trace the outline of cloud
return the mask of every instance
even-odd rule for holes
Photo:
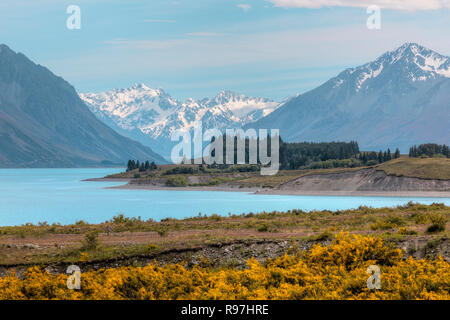
[[[147,49],[154,50],[164,50],[173,48],[184,44],[188,42],[188,40],[181,39],[177,40],[131,40],[118,38],[116,39],[104,41],[105,44],[113,46],[133,49],[137,50],[138,49],[149,50]]]
[[[246,12],[251,9],[251,6],[247,4],[237,4],[236,6],[240,8],[245,12]]]
[[[186,34],[190,36],[207,37],[218,37],[230,35],[228,33],[224,33],[208,32],[193,32],[191,33]]]
[[[153,23],[175,23],[176,21],[177,20],[161,19],[148,19],[144,20],[144,22]]]
[[[450,0],[268,0],[271,2],[277,7],[294,8],[305,8],[318,9],[324,7],[361,7],[366,8],[372,5],[376,5],[381,8],[406,11],[425,10],[434,10],[446,8],[450,8]]]

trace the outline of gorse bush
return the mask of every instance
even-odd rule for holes
[[[67,290],[66,283],[68,274],[53,275],[37,267],[29,269],[21,280],[12,273],[0,279],[0,299],[195,299],[370,299],[450,299],[450,263],[440,257],[434,261],[428,260],[402,259],[402,250],[386,247],[381,239],[340,233],[330,245],[315,245],[310,251],[295,255],[287,255],[261,263],[254,259],[247,260],[248,267],[242,270],[231,267],[220,269],[196,266],[188,269],[182,264],[170,264],[162,266],[151,264],[144,267],[122,267],[81,273],[81,290]],[[381,270],[381,290],[371,290],[367,288],[367,280],[369,276],[366,272],[368,265],[378,265]]]

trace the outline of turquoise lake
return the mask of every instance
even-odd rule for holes
[[[240,192],[192,191],[169,191],[105,189],[106,187],[124,184],[115,182],[83,182],[84,179],[102,177],[106,175],[123,171],[122,169],[102,169],[0,169],[0,226],[42,222],[67,224],[82,220],[92,223],[103,222],[120,213],[129,216],[158,220],[169,217],[180,218],[196,216],[200,213],[205,214],[218,214],[223,215],[277,210],[300,209],[307,211],[325,209],[332,210],[356,208],[362,205],[377,207],[402,205],[410,201],[428,204],[435,202],[450,204],[450,198],[390,197],[355,197],[333,196],[302,196],[256,195]]]

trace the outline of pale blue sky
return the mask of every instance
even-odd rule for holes
[[[160,87],[177,99],[211,97],[222,90],[232,90],[249,95],[269,97],[278,100],[312,89],[348,67],[359,65],[375,58],[386,51],[394,49],[405,42],[417,42],[450,57],[450,10],[445,0],[424,1],[410,0],[411,7],[406,7],[404,0],[383,1],[400,10],[386,8],[381,10],[381,30],[368,30],[366,26],[367,15],[365,1],[343,0],[332,2],[343,4],[338,7],[309,8],[311,3],[327,3],[333,1],[283,0],[150,0],[70,0],[2,0],[0,4],[0,43],[5,43],[14,50],[22,52],[34,61],[47,67],[73,84],[79,92],[96,92],[118,87],[128,87],[137,82],[143,82],[149,86]],[[66,9],[71,3],[81,7],[81,30],[66,29]],[[381,0],[372,0],[375,4]]]

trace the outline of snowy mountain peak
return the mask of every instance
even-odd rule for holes
[[[135,84],[131,88],[121,89],[114,89],[106,92],[79,94],[94,114],[109,125],[113,126],[122,133],[146,143],[133,134],[143,135],[154,140],[163,139],[169,139],[172,132],[178,129],[187,130],[193,128],[195,121],[202,121],[205,130],[211,128],[224,129],[242,127],[247,124],[258,120],[275,110],[281,104],[270,99],[255,97],[250,97],[230,91],[223,91],[213,98],[196,99],[190,98],[183,102],[175,99],[161,89],[153,89],[143,84]]]
[[[450,77],[450,58],[442,55],[432,50],[426,48],[416,43],[406,43],[396,50],[395,51],[386,53],[385,56],[392,58],[390,62],[392,64],[397,62],[401,62],[407,64],[412,64],[416,66],[425,72],[434,73],[434,75],[438,75],[446,77]],[[384,56],[380,57],[383,58]]]
[[[396,49],[385,53],[375,60],[358,67],[348,69],[332,80],[334,89],[348,83],[357,93],[363,89],[368,89],[373,80],[382,76],[383,79],[393,79],[393,75],[398,79],[403,79],[410,82],[423,81],[441,78],[450,78],[450,58],[439,54],[416,43],[406,43]]]

